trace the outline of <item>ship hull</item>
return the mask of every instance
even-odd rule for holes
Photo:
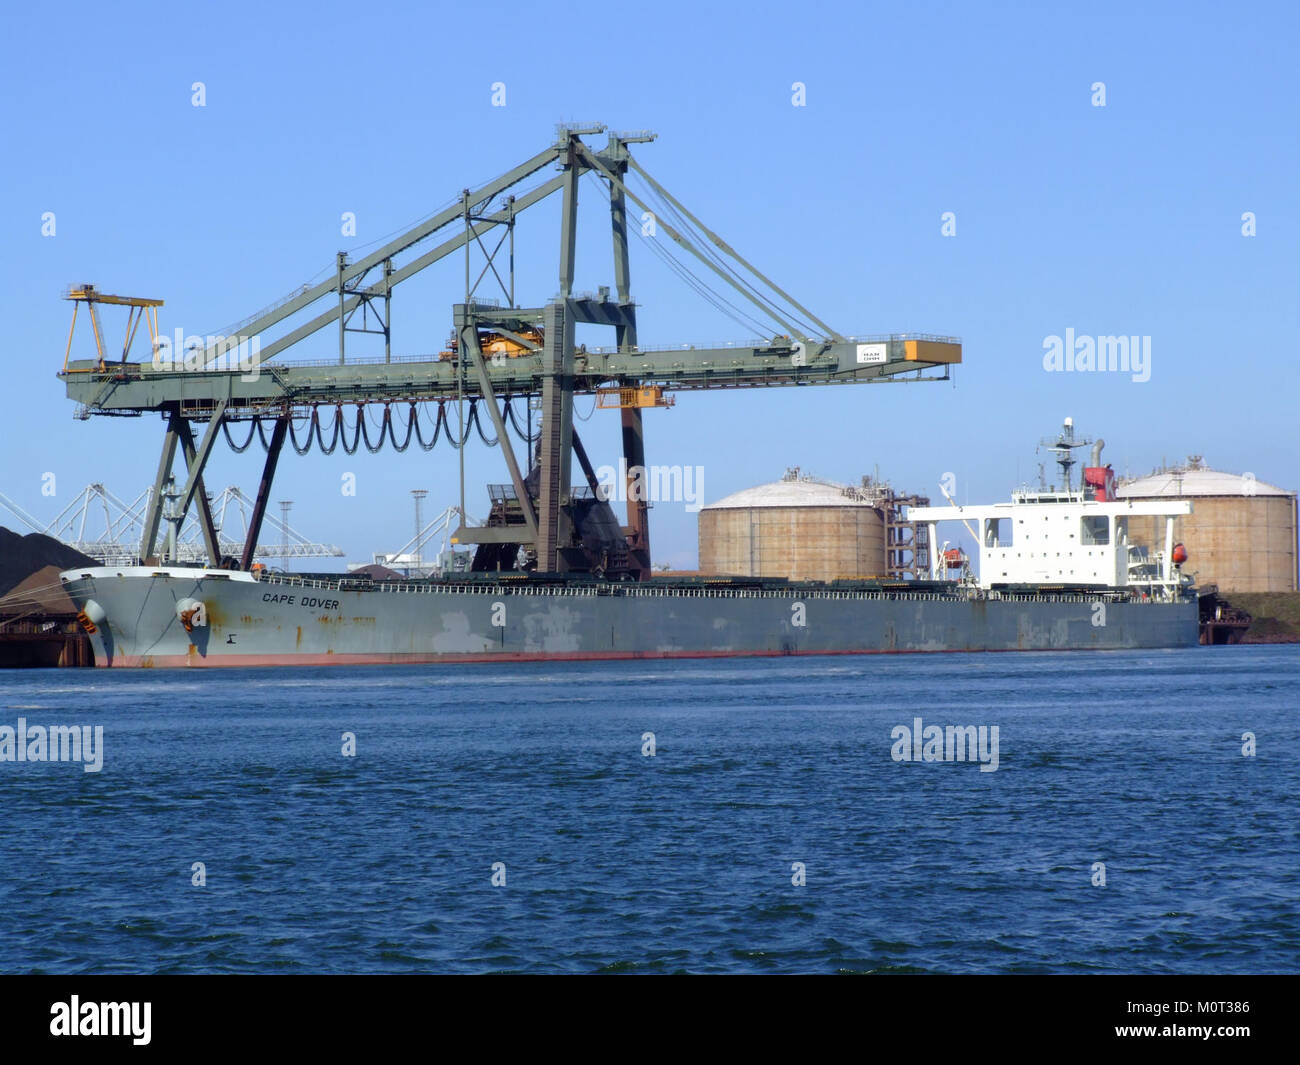
[[[1170,602],[1110,601],[1090,595],[1041,595],[1000,599],[906,592],[841,592],[823,586],[774,590],[698,588],[670,589],[647,585],[414,584],[358,589],[338,580],[254,579],[248,574],[181,570],[101,569],[64,573],[65,587],[86,616],[97,665],[112,667],[223,667],[449,663],[985,651],[1194,647],[1198,642],[1198,612],[1195,597]],[[195,603],[203,607],[187,629],[179,614]]]

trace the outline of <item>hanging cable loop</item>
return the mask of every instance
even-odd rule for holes
[[[318,426],[317,408],[313,405],[308,421],[306,432],[306,442],[303,446],[299,444],[295,420],[291,415],[289,419],[289,435],[291,444],[295,452],[299,455],[304,455],[310,452],[313,434]]]
[[[413,419],[415,423],[415,434],[420,447],[425,451],[431,451],[437,443],[442,430],[442,412],[443,404],[439,401],[438,413],[435,417],[435,424],[432,439],[426,442],[423,435],[418,415],[413,404]]]
[[[360,444],[360,440],[362,429],[363,408],[362,404],[356,404],[356,418],[351,445],[347,441],[345,435],[341,442],[345,453],[350,456],[356,453]],[[343,417],[342,405],[339,405],[339,418]]]
[[[262,416],[255,416],[254,419],[260,441],[264,450],[269,452],[269,443],[265,435],[263,424]]]
[[[231,436],[228,420],[222,419],[222,430],[228,445],[235,454],[241,454],[248,450],[258,427],[258,418],[256,415],[251,419],[247,438],[242,446],[235,444]]]
[[[406,451],[411,441],[416,413],[415,404],[411,401],[406,428],[406,432],[403,442],[399,445],[396,438],[396,434],[391,419],[388,426],[389,432],[389,440],[398,454]],[[388,412],[386,406],[386,417]]]
[[[489,447],[495,447],[499,443],[499,439],[495,437],[491,439],[488,438],[482,426],[478,408],[478,400],[476,399],[471,401],[471,407],[470,420],[476,429],[481,440]]]
[[[361,428],[361,435],[367,451],[373,454],[378,453],[382,448],[384,437],[389,423],[390,413],[386,406],[378,431],[378,443],[372,443],[369,430],[369,420],[362,405],[358,405],[358,417]]]
[[[315,428],[315,438],[320,451],[326,455],[331,455],[336,449],[340,439],[342,415],[341,405],[336,405],[333,422],[331,440],[328,446],[325,444],[319,417],[314,416]]]
[[[506,415],[510,425],[520,440],[530,444],[536,443],[540,438],[540,428],[534,433],[529,433],[527,428],[521,426],[513,404],[513,397],[506,400]],[[523,396],[524,403],[528,404],[528,396]]]

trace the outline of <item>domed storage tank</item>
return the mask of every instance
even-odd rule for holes
[[[799,580],[827,581],[843,577],[886,575],[886,516],[877,501],[879,495],[857,488],[800,475],[796,467],[780,481],[743,490],[700,509],[698,526],[700,573],[710,575],[784,577]]]
[[[1217,585],[1222,592],[1277,592],[1297,590],[1296,494],[1258,480],[1249,474],[1239,475],[1209,469],[1194,458],[1187,466],[1165,470],[1119,484],[1117,494],[1120,499],[1186,499],[1192,502],[1193,514],[1175,518],[1175,540],[1185,544],[1189,557],[1183,571],[1194,574],[1199,586]],[[1145,546],[1152,552],[1164,550],[1164,518],[1129,518],[1129,542]]]

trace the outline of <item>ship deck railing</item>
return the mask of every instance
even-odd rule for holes
[[[653,583],[588,583],[562,584],[498,583],[490,581],[448,582],[356,581],[344,577],[335,580],[263,573],[258,583],[286,585],[329,591],[384,592],[394,594],[442,594],[475,596],[624,597],[856,600],[966,602],[969,598],[962,594],[930,591],[918,592],[894,589],[772,588],[733,588],[719,585],[655,587]],[[1137,604],[1154,604],[1171,601],[1152,597],[1143,598],[1110,589],[1099,589],[1094,593],[987,593],[985,599],[1015,602],[1089,603],[1106,600]]]

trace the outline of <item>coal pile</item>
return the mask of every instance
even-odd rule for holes
[[[40,571],[50,566],[60,570],[99,565],[96,561],[53,538],[39,533],[20,535],[0,526],[0,597],[6,594]]]
[[[402,580],[406,579],[400,572],[378,564],[369,564],[350,571],[347,576],[354,578],[368,578],[375,581],[384,580]]]

